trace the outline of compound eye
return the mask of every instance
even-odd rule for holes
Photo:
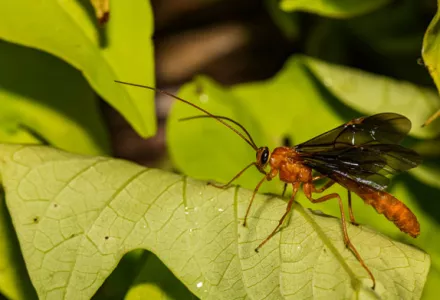
[[[261,162],[264,166],[268,161],[269,157],[269,152],[268,148],[265,148],[263,151],[262,155],[261,156]]]

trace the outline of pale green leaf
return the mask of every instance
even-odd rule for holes
[[[153,23],[151,9],[148,1],[141,0],[129,1],[111,1],[111,21],[103,28],[99,27],[94,16],[92,5],[87,0],[47,1],[2,1],[0,5],[0,39],[45,51],[62,59],[81,71],[95,91],[105,100],[120,112],[142,136],[154,135],[156,123],[154,119],[153,94],[137,89],[129,89],[114,82],[115,79],[130,81],[152,85],[154,76],[152,43],[151,39]],[[55,70],[47,69],[46,72],[55,74]]]
[[[371,0],[367,1],[345,0],[281,0],[280,4],[281,8],[287,11],[299,10],[336,18],[348,18],[371,12],[391,2],[390,0]]]
[[[102,119],[98,100],[79,71],[72,68],[66,63],[46,53],[29,48],[0,41],[0,104],[0,142],[30,143],[47,142],[54,146],[73,152],[88,154],[106,154],[111,152],[107,133]]]
[[[42,146],[1,145],[1,162],[0,169],[6,194],[7,203],[31,279],[41,299],[89,299],[113,269],[124,253],[137,248],[150,249],[199,298],[251,298],[292,299],[311,297],[338,299],[357,298],[386,299],[419,298],[429,269],[429,256],[416,248],[389,239],[365,227],[348,226],[348,234],[375,275],[378,284],[375,293],[370,288],[371,282],[363,268],[343,243],[339,220],[308,210],[296,204],[289,223],[258,253],[253,250],[275,226],[286,207],[285,201],[271,196],[257,195],[252,208],[248,228],[242,226],[243,217],[252,192],[241,188],[222,190],[198,181],[157,170],[144,168],[135,164],[109,158],[81,156]]]

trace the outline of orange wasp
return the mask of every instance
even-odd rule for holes
[[[295,196],[300,188],[312,203],[318,203],[334,199],[338,201],[340,209],[343,234],[345,244],[353,253],[373,281],[373,290],[376,283],[373,275],[350,240],[347,230],[342,200],[338,193],[333,193],[316,198],[312,195],[322,193],[336,182],[348,190],[348,202],[349,214],[351,223],[357,225],[351,206],[351,191],[356,194],[368,204],[374,207],[378,213],[382,214],[402,231],[416,238],[420,232],[420,226],[416,217],[406,205],[385,191],[390,181],[388,176],[403,172],[415,167],[421,163],[421,157],[414,151],[399,145],[411,128],[411,123],[409,119],[399,114],[393,113],[382,113],[366,117],[357,118],[305,142],[292,147],[276,147],[271,154],[268,147],[258,147],[248,132],[241,124],[227,117],[214,115],[194,104],[170,93],[146,86],[117,81],[121,83],[153,90],[168,95],[205,113],[205,115],[190,117],[184,119],[207,118],[213,118],[232,130],[250,145],[256,152],[256,161],[248,165],[224,185],[216,187],[226,188],[249,168],[254,166],[264,175],[255,188],[244,218],[243,226],[246,226],[247,219],[255,196],[263,182],[271,180],[277,176],[285,183],[283,195],[287,185],[292,185],[293,192],[285,211],[276,227],[272,232],[254,251],[258,251],[268,240],[274,236],[291,210]],[[320,188],[315,187],[315,182],[321,179],[327,179],[326,183]],[[243,130],[243,134],[226,122],[233,123]],[[312,170],[318,171],[319,175],[314,176]]]

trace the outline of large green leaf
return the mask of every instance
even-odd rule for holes
[[[300,143],[358,116],[386,111],[396,111],[409,116],[415,124],[426,114],[427,108],[436,101],[435,94],[431,91],[412,85],[386,78],[301,57],[291,59],[277,76],[267,81],[241,85],[234,87],[230,90],[221,87],[207,79],[202,77],[183,87],[179,95],[207,109],[214,114],[228,116],[242,123],[250,132],[258,146],[268,145],[271,149],[282,144],[285,137],[290,138],[292,144]],[[202,119],[183,122],[177,122],[179,118],[198,114],[195,110],[180,103],[176,103],[171,112],[168,129],[169,150],[176,165],[184,173],[204,180],[213,179],[225,183],[247,164],[255,160],[255,152],[235,134],[214,120]],[[365,207],[361,199],[354,197],[354,211],[357,219],[363,224],[367,224],[388,235],[415,244],[429,252],[433,257],[434,272],[440,271],[440,243],[432,243],[440,229],[438,201],[433,201],[440,193],[438,186],[431,186],[436,177],[430,175],[438,173],[438,165],[430,169],[423,167],[414,174],[424,183],[417,182],[410,176],[402,176],[390,190],[399,199],[405,202],[418,217],[421,224],[421,234],[419,238],[413,239],[402,233],[390,222],[369,207]],[[337,203],[331,202],[319,204],[311,204],[301,193],[297,199],[305,206],[315,208],[336,216],[340,215]],[[252,168],[236,181],[239,184],[252,190],[263,176],[256,170]],[[270,183],[263,184],[261,191],[280,194],[283,186],[277,178]],[[417,128],[411,133],[420,136],[433,136],[437,129],[433,127],[425,132]],[[340,187],[334,187],[329,192],[336,192],[346,196],[346,191]],[[369,83],[368,88],[362,87],[362,77]],[[413,96],[418,94],[430,96],[420,99]],[[430,279],[436,281],[439,277],[433,275]],[[417,100],[417,105],[410,104]],[[440,282],[429,284],[435,286]]]
[[[440,28],[440,1],[437,1],[438,6],[437,11],[426,31],[424,37],[422,51],[422,55],[424,63],[428,70],[436,85],[438,90],[440,90],[440,72],[439,74],[440,66],[440,36],[439,32]],[[436,124],[440,123],[437,120]],[[436,104],[439,106],[439,103]]]
[[[438,133],[438,125],[423,129],[418,126],[433,110],[437,97],[433,91],[403,82],[349,68],[326,63],[306,57],[292,57],[278,75],[268,81],[252,83],[237,86],[230,90],[225,89],[206,78],[200,77],[182,88],[179,95],[218,115],[228,116],[236,120],[249,129],[258,146],[268,145],[271,149],[282,144],[284,137],[289,137],[294,145],[302,142],[358,116],[388,111],[401,113],[407,116],[415,125],[410,134],[419,137],[432,137]],[[170,114],[167,134],[170,153],[176,166],[184,173],[199,179],[211,179],[226,182],[245,165],[255,160],[255,155],[250,147],[228,129],[212,120],[202,119],[183,122],[177,120],[182,117],[197,115],[197,111],[183,103],[176,103]],[[262,175],[255,170],[245,174],[237,182],[249,188],[254,187]],[[272,188],[267,189],[262,189],[267,191],[280,192]],[[413,109],[416,101],[417,109]]]
[[[417,137],[430,138],[437,136],[440,129],[440,124],[435,124],[426,128],[422,128],[422,124],[435,110],[439,102],[439,96],[434,90],[424,87],[420,87],[409,82],[401,81],[389,78],[384,76],[376,75],[352,68],[326,63],[322,61],[310,58],[302,60],[306,66],[326,88],[331,93],[339,100],[350,107],[364,114],[370,114],[389,111],[400,113],[408,117],[413,122],[413,127],[410,134]]]
[[[348,226],[349,235],[377,279],[376,292],[370,290],[371,281],[352,253],[344,246],[339,220],[296,205],[289,223],[258,253],[253,250],[275,226],[286,207],[285,201],[271,196],[257,195],[250,216],[248,228],[242,226],[243,217],[252,192],[241,188],[219,189],[188,178],[105,157],[80,156],[41,146],[1,145],[0,150],[1,163],[0,169],[8,206],[31,279],[41,299],[89,299],[114,268],[124,253],[136,248],[144,248],[153,251],[195,295],[201,298],[269,298],[273,299],[314,297],[335,299],[358,298],[382,298],[386,299],[419,298],[429,269],[429,256],[416,248],[391,240],[365,227]]]
[[[297,10],[310,12],[325,16],[337,18],[347,18],[356,16],[362,14],[368,13],[392,1],[388,0],[371,0],[367,1],[345,0],[281,0],[280,5],[282,9],[289,11]]]
[[[0,41],[0,104],[0,142],[28,143],[47,142],[62,149],[85,154],[106,154],[110,152],[110,146],[99,108],[98,100],[79,71],[72,68],[64,62],[48,54],[29,48]]]
[[[119,111],[143,137],[154,134],[156,123],[154,119],[153,94],[136,89],[131,89],[114,83],[115,79],[144,83],[149,85],[153,84],[152,23],[151,9],[148,1],[141,0],[129,1],[111,1],[111,21],[101,28],[97,25],[91,4],[87,0],[47,1],[2,1],[0,5],[0,39],[45,51],[62,59],[81,71],[90,84],[100,96]],[[46,72],[55,74],[55,70],[48,68]],[[85,89],[84,85],[76,88]]]

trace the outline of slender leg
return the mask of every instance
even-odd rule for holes
[[[313,186],[312,192],[317,193],[321,193],[329,188],[335,184],[335,181],[331,180],[330,180],[324,184],[321,188],[317,189]]]
[[[350,220],[351,224],[357,226],[360,224],[358,223],[357,223],[354,217],[353,211],[352,210],[351,193],[348,189],[348,204]],[[335,183],[332,179],[325,184],[325,185],[318,189],[314,188],[312,190],[313,193],[321,193],[330,187]]]
[[[348,190],[348,205],[350,220],[352,225],[358,226],[360,224],[358,223],[357,223],[354,217],[353,211],[352,210],[351,193],[348,189],[347,192]]]
[[[318,203],[330,200],[331,199],[337,199],[339,204],[341,215],[341,220],[344,239],[345,244],[353,253],[356,257],[359,262],[369,275],[373,282],[372,288],[374,291],[376,283],[375,279],[372,273],[366,265],[358,252],[352,243],[348,235],[347,230],[343,205],[342,201],[340,197],[337,193],[333,193],[313,200],[311,193],[312,187],[311,189],[310,185],[304,184],[304,192],[307,198],[313,203]]]
[[[287,183],[284,183],[283,191],[281,197],[283,198],[285,194],[287,186]]]
[[[267,180],[269,175],[269,173],[265,175],[261,181],[260,179],[260,181],[255,188],[250,202],[247,209],[244,220],[243,225],[245,227],[246,227],[247,219],[251,207],[256,194],[258,191],[263,182]]]
[[[218,188],[220,188],[224,189],[230,186],[231,183],[242,175],[247,169],[256,164],[254,161],[253,163],[252,163],[248,165],[231,179],[229,182],[223,185],[217,185],[212,183],[208,183],[208,184]]]
[[[300,182],[294,182],[296,183],[292,184],[293,188],[293,192],[292,196],[289,201],[285,212],[279,221],[278,225],[275,228],[263,242],[261,242],[255,250],[257,252],[258,252],[260,248],[276,234],[279,228],[283,223],[284,220],[291,210],[294,202],[294,198],[299,188],[300,184]]]

